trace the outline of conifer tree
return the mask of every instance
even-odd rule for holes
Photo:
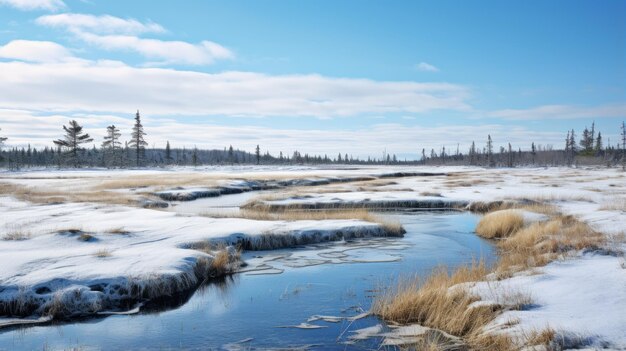
[[[195,166],[196,168],[198,159],[197,150],[198,152],[197,147],[194,146],[193,152],[192,155],[192,161],[194,168]]]
[[[493,166],[493,144],[492,139],[490,135],[488,135],[487,146],[487,154],[488,166],[491,167]]]
[[[259,165],[260,163],[260,148],[258,144],[257,144],[255,152],[256,158],[256,164]]]
[[[234,150],[231,144],[228,150],[228,156],[230,164],[232,165],[234,161]]]
[[[83,132],[83,127],[78,124],[74,119],[69,122],[69,126],[62,126],[66,133],[64,138],[52,141],[61,148],[66,148],[67,150],[64,155],[67,157],[74,166],[74,167],[78,167],[78,153],[81,144],[87,143],[94,140],[88,134]]]
[[[116,160],[118,154],[121,149],[121,143],[118,139],[122,136],[119,130],[116,126],[112,125],[107,127],[106,135],[104,136],[104,140],[102,144],[102,148],[105,154],[109,156],[112,160]]]
[[[132,130],[130,143],[129,141],[128,146],[135,149],[136,166],[139,167],[145,152],[145,147],[149,144],[145,141],[144,136],[148,134],[146,134],[143,129],[143,124],[142,126],[139,110],[137,110],[135,117],[135,123]]]
[[[2,151],[5,141],[9,138],[5,137],[1,137],[0,135],[0,161],[2,161],[3,160]]]
[[[166,144],[165,153],[165,160],[166,164],[169,164],[171,161],[171,149],[169,141],[169,139]]]
[[[602,151],[603,145],[602,137],[601,132],[598,132],[594,148],[596,154],[598,154]]]
[[[626,171],[626,125],[624,121],[623,120],[621,128],[622,148],[622,165],[623,171]]]
[[[475,164],[476,150],[475,143],[473,140],[469,151],[470,161],[470,165],[474,165]]]

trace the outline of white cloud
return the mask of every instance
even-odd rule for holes
[[[437,72],[440,70],[435,66],[425,62],[420,62],[415,66],[417,70],[427,72]]]
[[[57,62],[65,62],[77,59],[65,47],[56,43],[48,41],[13,40],[0,48],[0,58],[20,60],[32,62],[44,62],[48,63]]]
[[[605,117],[622,117],[626,116],[626,103],[612,104],[588,107],[568,105],[549,105],[541,106],[525,109],[506,109],[490,112],[489,117],[508,119],[506,120],[532,120],[555,119],[591,119]]]
[[[27,11],[32,10],[43,10],[54,11],[62,9],[66,7],[65,3],[61,0],[0,0],[0,5],[5,5],[13,7],[18,9]]]
[[[43,26],[64,29],[74,33],[86,31],[93,33],[106,34],[114,34],[118,33],[125,34],[158,33],[162,33],[166,31],[161,25],[151,22],[143,23],[133,19],[125,19],[108,15],[103,15],[99,16],[83,14],[68,13],[63,14],[49,15],[42,16],[36,19],[36,23]]]
[[[147,39],[126,35],[98,35],[90,33],[79,33],[77,37],[90,44],[108,50],[119,50],[134,51],[150,59],[156,60],[160,60],[162,64],[175,64],[204,65],[211,64],[215,61],[221,59],[230,59],[235,56],[230,50],[216,43],[208,41],[203,41],[197,44],[193,44],[181,41],[166,41],[155,39]]]
[[[133,19],[125,19],[108,15],[97,16],[81,14],[59,14],[39,17],[35,22],[39,25],[66,30],[79,39],[88,44],[110,51],[117,50],[136,52],[153,61],[151,65],[177,64],[198,65],[204,65],[213,64],[216,60],[231,59],[235,56],[232,51],[217,43],[210,41],[203,41],[197,44],[180,41],[171,41],[149,38],[142,38],[136,35],[146,33],[162,33],[166,30],[158,24],[151,22],[143,23]]]
[[[0,62],[0,108],[30,109],[44,111],[84,111],[125,113],[140,109],[154,115],[199,115],[260,117],[273,116],[300,117],[304,116],[322,118],[364,115],[379,115],[396,112],[410,114],[441,110],[467,111],[471,108],[466,102],[470,93],[465,87],[447,83],[388,82],[363,79],[334,78],[317,75],[270,75],[247,72],[226,72],[213,74],[160,68],[141,68],[131,67],[119,62],[104,61],[94,62],[83,62],[57,63]]]

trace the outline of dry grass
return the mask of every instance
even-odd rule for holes
[[[507,237],[518,230],[523,227],[524,223],[523,215],[517,210],[508,209],[510,210],[502,210],[490,213],[481,218],[476,228],[476,233],[481,236],[490,239]]]
[[[26,240],[30,239],[31,235],[30,231],[25,231],[22,224],[13,224],[11,225],[6,225],[5,230],[6,231],[2,236],[2,240],[13,241],[17,241]]]
[[[483,333],[483,327],[496,318],[501,312],[500,306],[490,305],[471,305],[480,299],[473,296],[465,289],[458,288],[450,289],[458,284],[483,280],[489,271],[483,261],[467,267],[461,267],[450,274],[445,267],[437,269],[421,284],[418,278],[401,281],[396,289],[375,299],[372,309],[373,313],[388,321],[404,324],[415,323],[444,331],[453,335],[461,337],[473,348],[478,349],[501,350],[512,350],[512,340],[504,335],[487,335]]]
[[[536,201],[524,198],[520,198],[519,200],[513,201],[505,201],[499,200],[487,202],[479,201],[473,202],[467,207],[471,212],[482,213],[486,213],[509,209],[516,209],[529,211],[549,215],[556,215],[558,212],[555,206],[544,203],[536,202]]]
[[[420,193],[420,196],[435,197],[442,197],[442,194],[438,192],[428,191],[424,191]]]
[[[617,211],[626,212],[626,198],[618,198],[616,197],[606,201],[600,208],[600,210],[615,211]]]
[[[219,251],[213,255],[213,259],[211,262],[211,268],[219,272],[226,272],[228,268],[228,266],[231,260],[230,261],[230,256],[228,251],[226,250],[221,250]]]
[[[549,328],[539,331],[531,331],[528,335],[524,336],[528,345],[535,346],[543,346],[548,349],[552,349],[550,347],[553,343],[555,339],[556,333],[555,329]]]
[[[389,219],[379,215],[375,215],[364,209],[334,210],[304,210],[282,211],[277,212],[265,209],[255,210],[242,210],[237,213],[227,213],[223,214],[215,213],[207,213],[202,215],[215,218],[242,218],[255,220],[272,221],[286,221],[317,220],[360,220],[379,224],[388,232],[395,234],[403,234],[405,231],[400,223]]]
[[[605,246],[606,238],[603,234],[596,232],[587,225],[571,216],[558,216],[548,221],[537,222],[519,230],[502,241],[498,242],[498,247],[500,251],[500,259],[496,270],[499,277],[506,277],[515,272],[535,267],[543,266],[560,256],[568,255],[573,251],[588,249],[599,249]]]
[[[112,234],[123,235],[127,235],[131,233],[128,231],[123,227],[115,227],[117,228],[113,228],[106,231],[106,233]]]
[[[195,250],[203,252],[211,256],[213,258],[203,257],[199,258],[199,263],[195,270],[197,270],[196,274],[201,277],[220,277],[232,273],[236,270],[241,259],[241,251],[229,249],[224,243],[213,243],[205,241],[189,244],[189,248]]]
[[[92,240],[93,238],[94,240],[94,236],[88,233],[83,233],[78,236],[77,240],[87,242]]]
[[[110,257],[112,254],[110,250],[106,249],[100,249],[93,254],[95,257],[102,258]]]
[[[103,191],[91,191],[87,190],[73,191],[57,190],[38,187],[32,187],[16,184],[0,183],[0,194],[13,196],[17,199],[34,203],[44,204],[68,202],[86,202],[129,205],[135,204],[136,200],[132,194],[126,194],[117,192]]]
[[[480,299],[470,294],[463,286],[457,284],[487,280],[493,272],[498,279],[510,277],[513,273],[544,265],[556,259],[580,250],[606,247],[607,238],[572,216],[554,215],[555,211],[552,207],[546,207],[544,212],[554,214],[550,220],[537,222],[524,227],[523,217],[517,211],[507,210],[490,213],[482,219],[475,231],[486,237],[502,239],[497,243],[500,259],[491,272],[481,263],[459,268],[450,275],[446,269],[438,269],[420,285],[420,281],[416,279],[406,280],[400,283],[395,290],[376,298],[372,308],[373,312],[386,320],[404,324],[416,323],[441,330],[464,339],[471,349],[484,350],[514,350],[522,348],[517,343],[521,342],[527,346],[542,346],[548,349],[558,348],[555,331],[550,328],[523,336],[522,340],[514,341],[505,334],[484,332],[484,327],[491,322],[506,309],[518,309],[531,303],[529,295],[517,293],[502,296],[505,306],[490,304],[471,305]]]

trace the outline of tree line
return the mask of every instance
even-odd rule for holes
[[[563,149],[556,149],[551,145],[541,145],[531,142],[529,149],[523,150],[519,147],[515,149],[510,142],[496,150],[490,134],[480,147],[474,141],[466,152],[461,151],[458,146],[453,150],[448,150],[444,147],[438,150],[432,149],[428,152],[425,148],[421,149],[421,158],[417,160],[400,160],[393,154],[383,152],[382,157],[362,159],[351,155],[339,153],[335,156],[302,154],[298,150],[287,156],[281,152],[277,155],[272,155],[268,152],[262,153],[259,145],[251,152],[234,149],[232,145],[222,150],[208,150],[180,148],[172,148],[168,140],[164,149],[149,148],[139,110],[135,116],[129,140],[122,142],[122,132],[114,125],[107,126],[105,135],[99,148],[94,145],[90,148],[84,146],[95,141],[76,120],[72,120],[63,126],[64,134],[62,138],[52,141],[55,147],[35,148],[10,148],[4,151],[4,146],[8,138],[0,136],[0,165],[12,169],[19,169],[25,167],[104,167],[108,168],[153,167],[173,165],[186,166],[240,164],[330,164],[455,165],[468,165],[490,167],[599,165],[613,166],[621,164],[626,171],[626,123],[622,122],[620,128],[620,139],[615,145],[605,144],[601,132],[595,130],[595,121],[590,128],[585,128],[577,141],[575,129],[567,131]]]

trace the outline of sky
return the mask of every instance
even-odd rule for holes
[[[263,151],[335,155],[339,152],[361,157],[380,157],[385,151],[402,159],[419,159],[422,148],[466,151],[472,141],[483,146],[489,133],[498,147],[510,142],[514,148],[529,149],[531,143],[562,148],[567,130],[575,128],[577,135],[593,122],[606,141],[617,142],[621,123],[626,117],[626,1],[536,1],[371,1],[367,0],[317,1],[236,1],[0,0],[0,136],[8,137],[7,146],[48,146],[63,134],[62,125],[75,118],[100,144],[107,125],[116,124],[128,138],[136,110],[140,111],[150,147],[164,147],[168,139],[173,147],[236,148],[252,152],[258,143]]]

